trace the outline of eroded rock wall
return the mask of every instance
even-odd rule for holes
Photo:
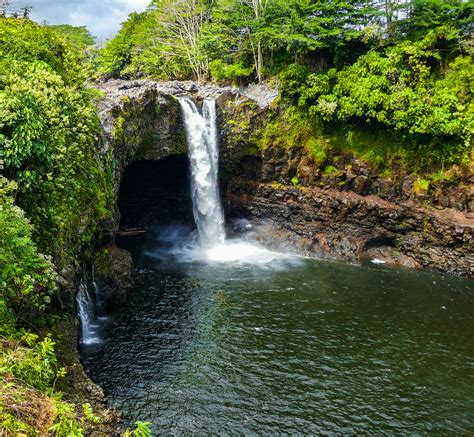
[[[192,82],[111,81],[102,86],[106,96],[102,103],[101,116],[108,148],[114,155],[118,191],[125,167],[131,162],[142,159],[159,160],[171,155],[186,153],[185,137],[177,96],[190,95],[198,102],[207,97],[216,98],[220,109],[221,141],[221,172],[224,196],[229,218],[244,216],[259,222],[270,220],[281,230],[297,236],[302,245],[310,252],[353,260],[366,256],[373,256],[395,264],[427,268],[467,276],[473,276],[473,240],[474,218],[472,214],[474,190],[468,175],[459,173],[463,183],[453,187],[441,185],[430,193],[416,189],[416,178],[401,171],[389,177],[382,175],[351,154],[346,154],[329,163],[317,159],[304,147],[299,147],[297,137],[289,148],[283,135],[273,132],[271,143],[262,149],[262,133],[268,121],[276,95],[267,89],[250,91],[199,85]]]
[[[292,139],[290,148],[284,133],[272,132],[272,141],[261,141],[272,109],[259,107],[255,102],[239,98],[225,102],[222,113],[222,166],[226,189],[226,205],[229,218],[247,218],[256,223],[273,223],[273,237],[293,241],[301,249],[319,256],[327,256],[354,261],[365,257],[378,258],[392,264],[423,268],[470,277],[474,276],[474,187],[471,173],[465,169],[454,169],[457,178],[462,182],[451,186],[441,184],[429,192],[417,188],[417,178],[401,170],[388,178],[350,153],[344,154],[330,161],[331,156],[319,161],[307,148],[297,146],[298,140]]]
[[[363,196],[350,192],[341,192],[316,188],[288,188],[280,185],[241,180],[234,180],[229,186],[227,196],[229,211],[232,216],[245,217],[256,223],[264,223],[269,218],[279,231],[288,231],[298,236],[301,247],[308,252],[321,256],[328,256],[354,261],[366,257],[375,257],[392,264],[398,264],[410,267],[420,267],[470,277],[474,276],[473,222],[462,213],[451,209],[441,210],[430,209],[420,206],[398,204],[382,200],[377,196]],[[287,238],[282,234],[281,239]]]

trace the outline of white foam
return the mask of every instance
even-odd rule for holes
[[[228,240],[227,242],[204,250],[204,258],[212,262],[229,263],[264,264],[269,263],[277,259],[288,258],[283,254],[271,251],[258,247],[247,242],[236,240]]]

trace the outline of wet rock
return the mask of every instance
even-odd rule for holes
[[[364,193],[368,182],[368,177],[363,175],[359,175],[361,176],[356,176],[353,181],[353,191],[359,194],[360,194]]]
[[[61,271],[58,276],[58,290],[57,297],[59,301],[59,307],[63,310],[73,314],[75,307],[76,285],[77,269],[74,265],[70,265]]]
[[[474,220],[466,214],[455,210],[438,210],[411,203],[402,204],[385,201],[375,196],[362,196],[354,193],[306,187],[302,190],[271,184],[261,183],[251,191],[251,195],[243,195],[250,183],[234,181],[230,186],[227,194],[229,213],[246,217],[257,224],[271,221],[275,227],[303,239],[302,249],[311,251],[319,256],[323,253],[327,256],[354,261],[367,257],[378,258],[388,263],[412,267],[423,267],[439,271],[470,277],[474,275]]]
[[[252,226],[250,222],[248,220],[244,219],[237,219],[233,221],[231,226],[234,233],[243,233],[248,232],[252,230]]]
[[[85,403],[91,404],[94,414],[100,418],[100,422],[96,424],[85,421],[85,435],[90,436],[118,436],[124,431],[124,427],[122,423],[121,416],[119,412],[107,406],[107,400],[102,389],[91,380],[86,374],[80,361],[77,347],[78,341],[78,320],[73,316],[68,316],[61,319],[53,330],[54,336],[60,340],[56,345],[55,349],[58,360],[60,366],[66,368],[66,377],[57,379],[55,388],[64,393],[64,399],[80,406]]]
[[[363,252],[360,258],[367,258],[380,260],[389,265],[395,265],[402,266],[410,268],[421,268],[420,264],[412,257],[404,254],[395,248],[390,246],[382,246],[380,247],[374,247],[370,248]]]
[[[96,280],[101,291],[101,303],[104,310],[112,310],[117,306],[124,304],[127,300],[127,290],[132,286],[133,260],[129,252],[116,246],[111,246],[102,250],[97,254],[95,262],[95,270]]]

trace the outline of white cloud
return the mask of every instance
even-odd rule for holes
[[[99,41],[112,36],[119,30],[120,24],[126,20],[129,13],[136,11],[139,12],[145,10],[149,3],[149,0],[65,0],[61,1],[49,0],[27,0],[33,7],[31,18],[40,22],[45,20],[52,24],[69,24],[79,26],[87,26],[91,33],[98,37]],[[20,7],[23,0],[16,0]]]

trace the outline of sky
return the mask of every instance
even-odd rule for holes
[[[29,5],[33,7],[30,17],[34,20],[40,22],[45,20],[52,24],[69,24],[77,26],[86,26],[93,35],[97,37],[99,43],[113,36],[120,29],[120,23],[124,22],[130,12],[140,12],[145,10],[150,1],[148,0],[38,0],[11,0],[11,3],[18,7]]]

